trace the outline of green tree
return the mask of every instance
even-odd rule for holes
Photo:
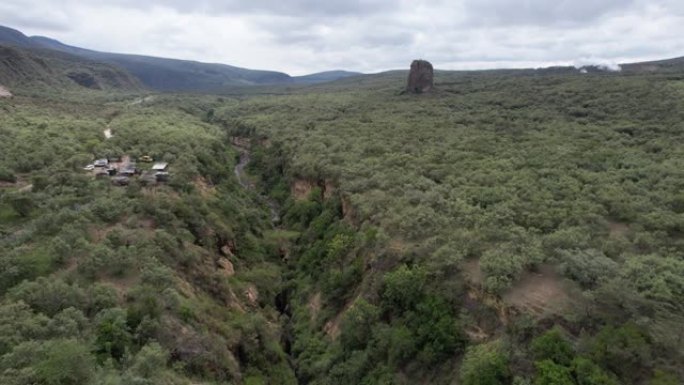
[[[654,255],[648,255],[644,256],[635,256],[628,259],[624,265],[620,275],[624,282],[635,289],[647,298],[671,304],[681,309],[684,308],[682,304],[684,300],[684,261],[677,258]]]
[[[97,315],[96,320],[97,324],[96,329],[96,337],[95,344],[96,352],[102,356],[110,356],[116,360],[122,359],[131,341],[131,335],[126,322],[126,314],[125,310],[118,308],[105,309]]]
[[[386,351],[389,365],[394,368],[400,367],[415,355],[417,351],[415,337],[409,328],[403,325],[398,325],[388,326],[384,325],[378,328],[375,336],[379,349]]]
[[[29,306],[23,302],[11,302],[0,305],[0,356],[1,356],[11,351],[13,347],[28,340],[45,338],[49,333],[48,328],[49,318],[42,314],[35,314]]]
[[[90,325],[89,321],[85,316],[82,311],[74,308],[67,308],[54,316],[50,321],[48,325],[51,336],[58,336],[62,338],[76,338],[85,336],[88,331]]]
[[[414,308],[423,297],[423,288],[425,281],[425,274],[421,268],[410,268],[406,265],[402,265],[397,269],[389,273],[385,274],[383,281],[383,288],[382,297],[384,309],[395,314],[401,314],[406,311]]]
[[[376,306],[369,303],[363,299],[358,299],[345,315],[342,322],[340,339],[342,345],[345,350],[350,351],[358,349],[362,349],[366,347],[372,335],[372,329],[379,318],[379,311]]]
[[[549,360],[563,366],[568,366],[574,357],[574,352],[572,346],[565,337],[563,332],[558,326],[537,337],[532,341],[531,348],[536,360],[540,361],[545,360]]]
[[[4,200],[19,216],[24,217],[28,217],[32,211],[35,206],[35,203],[29,193],[19,192],[17,193],[9,194],[5,195]]]
[[[502,348],[501,342],[497,341],[470,347],[466,350],[460,372],[460,377],[463,385],[503,385],[508,383],[510,379],[509,361]]]
[[[599,251],[591,249],[589,250],[577,250],[569,251],[565,250],[559,251],[561,261],[560,268],[563,275],[578,282],[585,288],[593,288],[603,281],[611,278],[617,274],[618,268],[618,264]]]
[[[618,385],[617,381],[609,375],[601,368],[588,358],[582,357],[576,357],[572,363],[572,368],[577,384],[578,385]]]
[[[134,358],[133,363],[129,370],[134,375],[147,379],[152,379],[165,369],[168,356],[167,352],[157,343],[153,343],[143,346],[143,347]]]
[[[676,385],[681,384],[681,377],[679,380],[675,374],[666,372],[662,370],[656,369],[654,372],[653,378],[650,380],[649,385]]]
[[[71,307],[78,309],[84,309],[87,301],[84,291],[78,286],[74,284],[70,285],[59,279],[50,279],[41,277],[34,281],[25,281],[13,289],[9,293],[9,297],[15,300],[21,300],[29,304],[32,308],[49,316],[53,316],[62,310]]]
[[[89,287],[87,292],[88,300],[87,312],[91,315],[95,315],[102,310],[116,306],[119,299],[116,289],[113,287],[105,284],[95,283]]]
[[[410,313],[408,317],[408,323],[410,327],[414,332],[417,345],[423,349],[419,354],[419,358],[426,363],[436,363],[452,355],[456,352],[462,349],[465,344],[466,339],[459,324],[453,316],[450,305],[440,298],[435,296],[429,296],[424,300],[417,304],[415,312]]]
[[[49,385],[78,385],[89,384],[95,373],[95,362],[86,345],[74,339],[58,339],[43,342],[29,341],[16,346],[9,354],[4,355],[0,363],[0,382],[9,385],[30,385],[34,384]]]
[[[636,378],[643,368],[651,365],[651,351],[649,342],[643,332],[638,328],[631,324],[627,324],[620,327],[616,327],[609,325],[602,329],[595,337],[591,345],[590,356],[596,362],[615,373],[622,378]]]
[[[537,373],[534,384],[537,385],[575,385],[569,368],[565,366],[557,364],[551,360],[547,360],[539,361],[535,363],[537,369]]]
[[[60,340],[48,343],[44,359],[36,364],[35,368],[37,377],[40,383],[48,385],[80,385],[87,384],[93,378],[95,371],[95,363],[86,346],[75,340]]]
[[[0,181],[4,182],[15,183],[17,180],[16,176],[12,171],[2,168],[0,168]]]

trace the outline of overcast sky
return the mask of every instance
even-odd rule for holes
[[[67,44],[105,51],[131,53],[223,63],[250,68],[278,70],[295,75],[334,69],[374,72],[390,69],[407,68],[413,58],[426,58],[441,69],[468,69],[514,67],[537,67],[561,64],[600,64],[684,56],[684,0],[291,0],[2,0],[0,4],[0,24],[18,29],[29,35],[42,35],[55,38]]]

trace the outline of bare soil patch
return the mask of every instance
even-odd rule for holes
[[[8,98],[13,96],[11,92],[6,88],[1,85],[0,86],[0,98]]]
[[[402,254],[406,253],[411,249],[412,245],[408,242],[401,238],[394,238],[389,241],[387,249],[391,252],[392,252],[396,254]]]
[[[480,286],[483,281],[483,275],[480,266],[479,259],[471,259],[473,260],[468,260],[463,264],[463,268],[464,274],[466,279],[476,286]]]
[[[556,314],[566,309],[570,306],[572,301],[568,293],[567,283],[557,274],[552,266],[548,265],[542,265],[537,272],[529,272],[525,273],[515,286],[501,297],[506,305],[517,309],[540,317],[549,314]]]
[[[216,188],[208,183],[206,179],[200,176],[195,179],[193,184],[203,198],[205,198],[216,195]]]
[[[341,332],[340,326],[344,316],[356,303],[361,297],[361,293],[360,292],[355,295],[353,299],[349,300],[344,307],[343,310],[338,313],[335,318],[327,322],[324,326],[324,331],[333,341],[337,339]]]
[[[113,287],[117,292],[119,296],[120,300],[123,300],[130,289],[137,285],[141,279],[140,273],[136,271],[125,275],[126,276],[118,277],[106,276],[101,278],[100,282],[107,284]]]
[[[612,221],[608,224],[609,231],[609,235],[611,238],[620,237],[624,237],[630,230],[630,228],[628,224],[620,222],[616,222]]]
[[[321,292],[318,292],[314,295],[313,295],[309,301],[308,306],[307,306],[310,312],[310,321],[313,323],[316,319],[321,310],[322,302]]]

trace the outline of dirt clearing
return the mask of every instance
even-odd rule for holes
[[[540,267],[538,271],[525,273],[521,278],[503,297],[504,302],[507,305],[541,317],[548,314],[557,314],[565,309],[572,304],[572,300],[568,293],[567,282],[557,274],[552,266],[545,265]]]

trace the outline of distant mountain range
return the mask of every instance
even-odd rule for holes
[[[150,89],[160,91],[176,91],[207,92],[224,90],[228,87],[258,85],[311,84],[333,81],[343,78],[360,75],[360,73],[344,71],[331,71],[296,77],[281,72],[245,69],[228,65],[136,55],[100,52],[67,45],[50,38],[38,36],[28,37],[21,32],[10,28],[0,26],[0,45],[30,50],[27,55],[40,56],[47,55],[50,51],[63,53],[62,59],[67,60],[69,54],[90,62],[106,64],[123,69],[139,80],[141,84]],[[1,64],[4,56],[0,56]]]
[[[0,26],[0,85],[11,86],[40,86],[44,85],[66,87],[78,86],[94,89],[109,89],[196,92],[240,92],[262,88],[253,86],[280,86],[321,84],[341,80],[340,86],[371,82],[378,77],[391,76],[396,72],[405,76],[405,71],[391,71],[370,76],[348,71],[330,71],[301,76],[292,76],[281,72],[247,69],[228,65],[136,55],[101,52],[67,45],[50,38],[38,36],[29,37],[17,30]],[[600,65],[591,65],[580,68],[570,67],[554,67],[535,69],[507,69],[480,71],[457,71],[465,74],[486,73],[504,75],[552,75],[593,74],[615,73],[615,71]],[[620,69],[622,74],[654,73],[670,73],[684,71],[684,57],[658,61],[621,64]]]

